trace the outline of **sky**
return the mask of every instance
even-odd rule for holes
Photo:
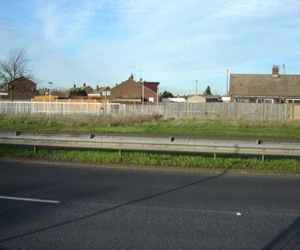
[[[282,75],[284,63],[286,67],[285,74],[300,74],[300,0],[229,0],[225,1],[219,0],[78,0],[0,0],[0,59],[4,60],[10,50],[22,48],[26,50],[26,54],[29,59],[29,65],[34,71],[35,79],[38,83],[38,88],[49,87],[48,81],[53,82],[52,89],[69,89],[75,84],[80,87],[85,83],[93,88],[104,86],[113,87],[117,84],[127,80],[132,73],[136,79],[159,82],[159,92],[167,91],[175,95],[201,94],[209,85],[213,94],[226,95],[227,73],[258,74],[271,74],[273,65],[279,66]]]

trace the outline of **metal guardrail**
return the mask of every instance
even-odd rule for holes
[[[300,156],[300,142],[273,141],[255,140],[251,141],[233,140],[207,140],[191,138],[161,137],[124,136],[110,135],[80,134],[81,133],[72,134],[52,132],[36,132],[6,131],[0,133],[0,144],[13,145],[25,145],[34,146],[34,152],[37,153],[37,146],[52,147],[83,148],[108,149],[112,149],[119,150],[120,157],[123,150],[152,151],[179,152],[213,153],[216,160],[216,154],[232,154],[255,155],[261,155],[264,162],[264,155],[289,156]]]

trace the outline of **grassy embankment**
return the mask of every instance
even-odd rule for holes
[[[95,117],[83,116],[79,117],[43,116],[6,116],[2,115],[0,122],[0,129],[29,130],[60,131],[98,133],[137,133],[144,134],[183,135],[216,136],[239,136],[243,137],[250,136],[256,138],[268,137],[272,138],[300,138],[300,123],[296,121],[284,121],[276,122],[266,121],[262,122],[258,121],[249,121],[239,120],[235,121],[225,120],[201,120],[197,119],[163,120],[145,116],[116,118],[110,117]],[[32,159],[45,159],[107,163],[112,163],[163,166],[192,167],[221,168],[256,169],[277,170],[287,170],[300,171],[300,158],[267,157],[263,164],[260,157],[249,156],[219,155],[215,162],[211,154],[142,152],[124,151],[121,158],[118,155],[118,151],[112,150],[79,150],[55,148],[40,148],[38,154],[34,154],[32,148],[20,147],[0,147],[0,156],[31,158]]]

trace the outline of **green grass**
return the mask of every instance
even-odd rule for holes
[[[69,116],[64,117],[60,116],[22,116],[0,115],[0,129],[54,131],[117,133],[130,133],[153,134],[176,135],[222,136],[238,136],[245,137],[251,136],[255,137],[300,138],[300,125],[299,121],[267,121],[221,120],[177,119],[163,120],[153,116],[120,117],[120,118],[111,117]],[[245,169],[268,170],[279,170],[300,171],[300,158],[266,157],[264,164],[260,157],[232,155],[218,155],[216,161],[211,154],[178,153],[146,152],[140,152],[124,151],[121,158],[116,150],[93,150],[50,148],[44,148],[40,147],[37,154],[33,154],[33,148],[26,147],[0,146],[0,156],[36,159],[73,161],[102,163],[165,166],[195,168],[199,167],[204,168]]]
[[[215,161],[212,154],[206,154],[184,153],[180,154],[176,153],[156,152],[143,152],[123,151],[120,158],[118,150],[106,150],[80,149],[76,150],[72,149],[52,148],[48,148],[38,147],[38,154],[34,154],[33,147],[28,147],[2,146],[0,149],[0,156],[31,159],[50,160],[84,162],[116,164],[126,164],[154,166],[160,166],[192,168],[207,168],[242,169],[265,170],[275,170],[300,171],[300,157],[296,158],[280,158],[266,157],[265,162],[262,162],[260,157],[250,156],[222,155],[218,155]]]
[[[211,120],[189,119],[171,119],[167,120],[159,119],[154,116],[146,116],[124,117],[117,118],[108,116],[93,117],[89,116],[22,116],[0,115],[0,129],[36,130],[53,131],[87,132],[110,133],[129,133],[152,134],[181,135],[218,136],[239,136],[244,137],[248,136],[259,137],[299,138],[300,138],[300,121],[258,121],[236,120]]]

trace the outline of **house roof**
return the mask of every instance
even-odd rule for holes
[[[7,90],[7,83],[10,83],[8,82],[3,82],[5,83],[1,83],[0,86],[0,92],[6,92]],[[29,81],[34,82],[32,83],[37,84],[37,82],[32,79],[29,78],[24,76],[22,76],[17,78],[13,81],[17,81],[23,78],[28,80]]]
[[[261,74],[230,74],[230,95],[237,97],[258,97],[262,96],[267,97],[300,97],[300,75],[283,75]]]
[[[8,83],[4,83],[0,86],[1,98],[2,99],[7,99],[12,98],[15,100],[27,100],[33,98],[36,94],[37,96],[38,92],[36,88],[37,83],[33,80],[27,77],[22,76],[18,78],[17,77],[14,81],[6,82]],[[9,93],[8,86],[6,85],[13,82],[14,86],[13,91],[13,98]]]
[[[108,86],[104,86],[106,87],[98,87],[100,88],[96,87],[98,88],[94,90],[89,94],[102,94],[102,92],[110,90],[110,87]]]
[[[187,98],[191,98],[197,96],[207,99],[220,99],[221,98],[220,95],[188,95]]]
[[[121,85],[126,84],[131,84],[129,83],[136,84],[136,86],[138,86],[142,88],[142,83],[140,82],[135,81],[132,77],[129,77],[129,79],[125,81],[124,81],[121,83],[116,85],[115,87],[111,88],[111,91],[115,91],[113,90],[117,89],[121,87]],[[158,93],[156,92],[151,88],[150,89],[148,85],[148,87],[144,85],[144,88],[147,89],[152,92],[156,94]],[[157,87],[158,84],[155,83]]]
[[[73,91],[77,89],[83,90],[87,91],[87,94],[91,93],[94,89],[92,87],[88,86],[84,83],[83,86],[79,87],[78,87],[74,84],[73,88],[68,89],[66,92],[67,96],[71,91]]]

